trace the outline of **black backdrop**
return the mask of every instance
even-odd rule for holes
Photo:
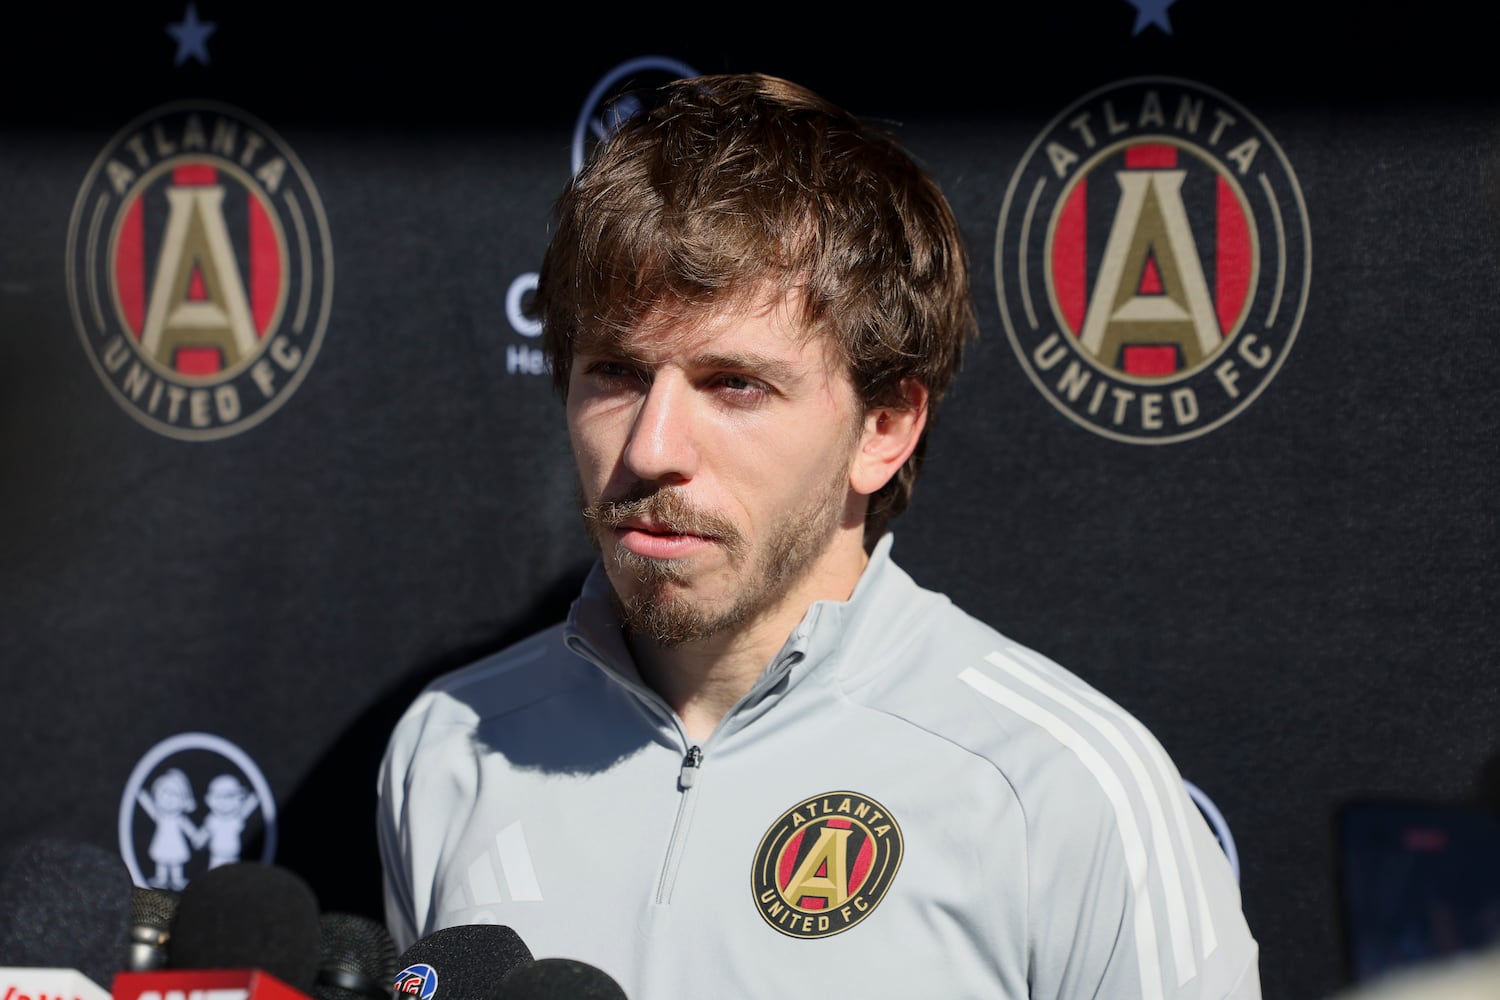
[[[913,508],[897,525],[896,557],[920,580],[1098,684],[1149,725],[1228,824],[1268,998],[1321,997],[1349,979],[1334,834],[1340,808],[1353,800],[1477,801],[1496,753],[1496,551],[1497,173],[1500,106],[1481,28],[1427,7],[1180,0],[1169,5],[1099,0],[995,8],[983,18],[948,10],[658,8],[362,11],[201,0],[195,14],[213,29],[196,58],[167,31],[186,17],[185,4],[89,5],[7,14],[0,47],[0,667],[8,730],[0,763],[0,842],[51,832],[118,847],[145,871],[151,825],[134,794],[172,766],[188,775],[201,821],[209,779],[224,771],[257,794],[243,847],[306,875],[326,908],[379,912],[372,778],[388,726],[422,682],[560,616],[590,556],[576,523],[561,412],[536,364],[535,340],[507,318],[507,292],[540,261],[549,202],[571,172],[575,129],[593,90],[625,63],[650,55],[702,71],[763,70],[801,81],[864,116],[886,119],[950,194],[970,244],[982,333],[942,414]],[[1170,444],[1117,440],[1069,420],[1030,379],[1009,338],[996,268],[1007,189],[1037,136],[1084,95],[1148,75],[1222,93],[1275,140],[1296,180],[1282,223],[1307,229],[1297,335],[1257,398],[1213,430]],[[291,273],[312,291],[298,375],[259,422],[195,441],[153,425],[111,390],[83,274],[109,251],[86,239],[100,155],[177,101],[265,128],[304,168],[303,224],[312,233]]]

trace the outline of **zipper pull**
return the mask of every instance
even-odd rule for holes
[[[687,752],[682,762],[679,777],[679,790],[685,790],[693,786],[696,780],[698,770],[701,766],[703,754],[699,746],[694,745]]]

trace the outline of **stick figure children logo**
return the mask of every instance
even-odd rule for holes
[[[184,733],[162,741],[142,758],[132,773],[121,802],[119,825],[120,851],[137,885],[179,891],[186,887],[195,873],[243,860],[258,848],[261,862],[270,863],[274,858],[276,809],[270,789],[255,762],[237,746],[209,733]],[[194,786],[203,788],[201,810]]]

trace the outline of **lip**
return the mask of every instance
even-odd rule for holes
[[[678,559],[694,554],[712,545],[714,540],[707,536],[692,534],[675,533],[664,527],[643,522],[631,522],[614,529],[619,544],[628,551],[643,557],[658,559]]]

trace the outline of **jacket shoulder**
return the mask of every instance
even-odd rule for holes
[[[588,665],[565,646],[563,624],[556,624],[518,642],[432,679],[406,708],[393,729],[391,746],[430,741],[448,730],[471,731],[484,722],[515,712],[558,694],[588,680]]]

